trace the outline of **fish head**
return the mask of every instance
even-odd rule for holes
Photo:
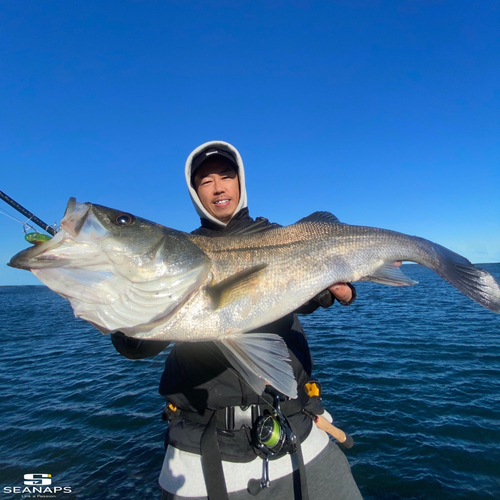
[[[70,198],[58,232],[51,240],[37,244],[16,254],[9,262],[9,266],[30,271],[51,289],[70,301],[76,315],[90,322],[104,333],[119,331],[131,336],[167,320],[200,286],[209,272],[209,260],[202,250],[188,239],[185,234],[122,211],[90,203],[79,203],[74,198]]]

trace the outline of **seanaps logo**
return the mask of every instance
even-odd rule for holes
[[[3,488],[3,493],[12,493],[23,494],[22,498],[56,498],[58,494],[67,494],[72,493],[71,487],[65,486],[52,486],[52,475],[45,473],[29,473],[24,475],[24,487],[20,486],[7,486]]]
[[[25,474],[24,477],[24,484],[27,485],[50,485],[52,481],[51,480],[51,474],[45,474],[40,473],[36,474]]]

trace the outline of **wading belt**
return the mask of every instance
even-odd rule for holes
[[[207,425],[213,416],[215,416],[216,424],[216,428],[228,431],[239,429],[241,425],[247,425],[251,428],[257,417],[263,414],[267,410],[272,409],[272,403],[263,403],[247,406],[243,411],[240,406],[232,407],[228,407],[217,410],[204,409],[203,414],[196,412],[181,410],[177,410],[175,415],[197,424]],[[286,417],[301,412],[306,405],[309,399],[309,395],[301,390],[300,398],[281,402],[280,404],[282,412]]]
[[[217,436],[218,429],[225,431],[238,430],[242,424],[252,428],[256,420],[265,410],[269,411],[270,405],[266,404],[252,405],[243,410],[239,407],[228,407],[216,411],[207,409],[203,414],[181,410],[176,415],[189,421],[201,424],[206,426],[202,434],[200,446],[202,466],[208,496],[208,500],[229,500],[222,465],[222,459]],[[296,438],[295,451],[299,469],[293,472],[293,482],[296,499],[308,500],[307,487],[305,469],[299,437],[295,428],[290,427]],[[305,397],[298,399],[280,402],[281,410],[285,417],[302,411],[309,396],[305,393]]]
[[[304,460],[302,454],[301,443],[294,428],[294,426],[290,425],[292,430],[296,437],[296,441],[295,446],[298,463],[298,471],[293,471],[294,495],[297,500],[309,500],[308,494],[306,473],[305,468]],[[297,495],[300,491],[300,496]]]
[[[222,465],[222,461],[217,436],[217,425],[216,412],[214,412],[209,421],[202,435],[201,442],[201,454],[202,466],[207,492],[208,500],[228,500],[228,494]]]

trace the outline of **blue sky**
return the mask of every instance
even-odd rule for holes
[[[500,68],[499,7],[496,1],[239,1],[28,1],[3,3],[0,18],[0,173],[0,189],[50,224],[61,220],[69,196],[125,210],[174,228],[189,231],[199,224],[182,177],[186,158],[193,148],[209,140],[226,140],[238,148],[245,162],[251,216],[262,215],[286,225],[316,210],[330,210],[346,223],[383,227],[428,238],[461,253],[474,262],[500,262]],[[39,284],[32,274],[5,266],[12,255],[29,245],[23,239],[22,225],[1,214],[0,285]],[[24,218],[0,200],[0,210]]]

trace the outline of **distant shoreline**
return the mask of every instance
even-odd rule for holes
[[[37,285],[25,284],[27,285],[0,285],[0,288],[4,288],[19,287],[40,287],[47,288],[47,286],[43,284]]]

